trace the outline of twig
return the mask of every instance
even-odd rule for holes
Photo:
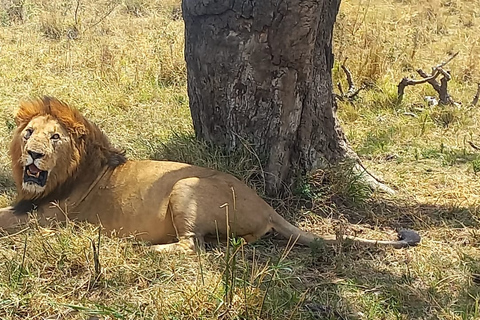
[[[404,112],[403,114],[407,116],[412,116],[410,117],[418,118],[418,115],[414,113],[410,112]]]
[[[118,5],[117,3],[114,3],[112,7],[107,13],[94,23],[87,27],[87,30],[95,27],[96,26],[109,16],[114,10]]]
[[[340,94],[339,96],[343,98],[344,96],[343,88],[342,87],[340,82],[337,82],[337,87],[340,93]]]
[[[0,237],[0,240],[2,240],[10,238],[18,235],[30,229],[30,227],[26,227],[28,228],[25,228],[15,233],[5,235]]]
[[[356,87],[353,80],[352,74],[349,69],[344,65],[346,64],[342,64],[341,67],[345,74],[348,85],[348,89],[346,93],[344,93],[343,89],[340,82],[337,83],[337,86],[340,93],[339,95],[335,94],[334,96],[338,99],[342,101],[346,100],[351,101],[358,95],[360,91],[365,89],[366,87],[367,86],[363,85],[358,88],[356,88]]]
[[[348,96],[350,92],[351,93],[355,91],[355,86],[353,82],[352,75],[348,68],[344,65],[342,63],[341,67],[344,72],[345,72],[347,80],[348,85],[349,85],[347,93]]]
[[[467,141],[472,148],[476,150],[480,150],[480,147],[479,147],[476,145],[471,141]]]
[[[457,51],[457,52],[453,54],[450,58],[448,58],[445,62],[441,63],[435,67],[435,69],[442,68],[452,60],[459,54],[459,51]]]
[[[471,103],[471,106],[475,107],[477,105],[480,95],[480,83],[478,83],[477,86],[477,90],[475,95]]]
[[[74,13],[74,18],[75,26],[78,26],[78,12],[80,5],[80,0],[77,0],[76,5],[76,7]]]
[[[439,92],[440,88],[440,84],[436,81],[436,77],[440,74],[438,70],[434,71],[432,75],[432,76],[431,76],[426,73],[421,69],[416,69],[417,73],[423,78],[427,79],[429,80],[425,82],[428,82],[435,90],[435,91]],[[434,78],[433,74],[434,75],[436,76]]]
[[[98,244],[95,243],[94,239],[91,239],[92,247],[94,258],[94,262],[95,278],[98,279],[101,274],[101,265],[99,259],[100,242],[101,236],[101,227],[99,227],[98,230]]]
[[[447,71],[442,68],[437,68],[436,71],[437,69],[439,73],[440,72],[443,76],[443,77],[447,79],[447,81],[450,81],[451,80],[451,76],[449,72],[450,71]]]
[[[363,85],[360,87],[351,94],[348,98],[351,99],[355,98],[358,95],[360,91],[365,89],[366,87],[366,85]]]

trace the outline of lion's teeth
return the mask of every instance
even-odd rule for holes
[[[31,176],[32,177],[39,178],[40,172],[39,170],[36,174],[34,174],[29,170],[27,170],[27,175]]]

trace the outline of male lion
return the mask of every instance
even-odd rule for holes
[[[0,228],[8,231],[28,221],[30,211],[36,210],[39,223],[46,226],[53,219],[58,221],[79,220],[101,225],[107,231],[114,231],[120,235],[134,235],[138,238],[150,242],[155,250],[194,252],[195,244],[203,244],[205,237],[229,232],[243,238],[248,242],[253,242],[272,229],[287,237],[307,245],[318,238],[330,243],[336,241],[335,237],[320,237],[303,231],[286,221],[251,189],[231,175],[187,164],[164,161],[130,161],[125,158],[124,153],[114,148],[99,128],[81,115],[79,111],[53,98],[45,97],[38,100],[22,103],[15,117],[17,127],[10,146],[13,174],[18,192],[18,198],[14,206],[0,209]],[[402,248],[418,244],[420,238],[414,231],[403,231],[398,241],[379,241],[347,237],[354,242]]]

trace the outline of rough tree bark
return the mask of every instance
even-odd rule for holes
[[[276,194],[290,186],[296,174],[302,174],[329,163],[335,163],[349,155],[351,151],[335,116],[331,72],[333,64],[332,34],[340,0],[183,0],[182,7],[186,30],[185,54],[187,66],[189,99],[196,137],[233,150],[237,148],[243,139],[253,144],[256,152],[264,158],[268,194]]]

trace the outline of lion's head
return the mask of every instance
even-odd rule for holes
[[[27,200],[42,199],[50,195],[60,196],[75,184],[79,180],[94,179],[105,166],[115,167],[127,161],[124,154],[111,146],[110,142],[97,126],[87,120],[76,110],[54,98],[44,97],[44,98],[22,103],[14,118],[17,126],[10,146],[13,174],[20,200]]]

